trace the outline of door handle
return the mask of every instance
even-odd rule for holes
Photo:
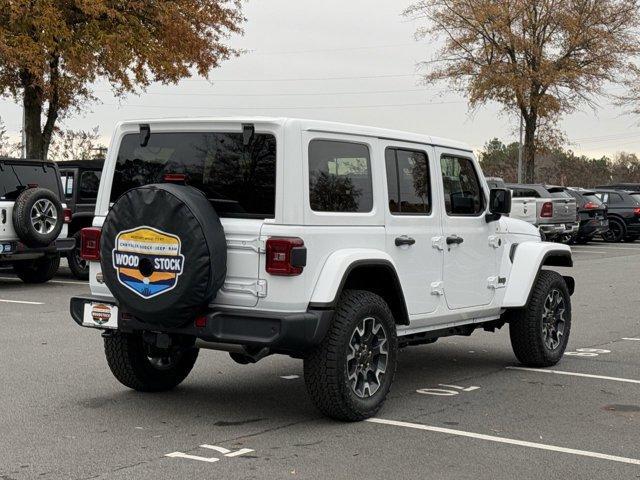
[[[456,244],[458,245],[463,243],[464,241],[464,239],[455,235],[447,237],[446,241],[447,245],[451,245]]]
[[[395,245],[399,247],[403,245],[408,245],[410,246],[415,244],[416,242],[414,238],[409,237],[405,235],[398,237],[395,240]]]

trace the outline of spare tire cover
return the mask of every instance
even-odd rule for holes
[[[104,281],[124,311],[147,323],[170,328],[182,326],[196,317],[213,299],[223,284],[226,274],[226,239],[219,217],[203,193],[192,187],[169,184],[155,184],[129,190],[116,201],[106,218],[102,228],[101,243],[101,264]]]

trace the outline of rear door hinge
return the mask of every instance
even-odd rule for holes
[[[488,288],[492,289],[496,290],[494,289],[504,288],[506,285],[507,278],[506,277],[498,276],[490,276],[492,277],[488,277],[487,281],[488,285]]]
[[[444,251],[445,247],[445,237],[443,236],[436,236],[431,238],[432,243],[432,247],[440,251]]]
[[[431,283],[431,294],[433,295],[440,296],[444,295],[444,282],[440,281],[436,282]]]
[[[257,253],[264,253],[266,250],[265,241],[257,237],[252,238],[234,237],[226,237],[227,249],[242,250],[249,250],[253,251]]]
[[[262,279],[261,280],[244,282],[240,281],[226,281],[221,289],[225,292],[240,293],[248,294],[248,293],[259,298],[265,298],[267,295],[267,281]]]

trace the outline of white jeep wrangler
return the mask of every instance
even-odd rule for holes
[[[58,169],[55,163],[49,161],[0,158],[0,269],[11,266],[15,274],[26,283],[43,283],[51,280],[58,271],[61,255],[74,250],[75,239],[67,238],[68,224],[71,220],[71,212],[63,202],[64,197]]]
[[[93,226],[82,231],[82,254],[90,263],[91,296],[71,299],[71,314],[78,325],[103,329],[106,357],[113,374],[123,385],[141,391],[171,390],[187,377],[201,348],[228,351],[237,363],[253,363],[274,352],[304,359],[304,377],[310,396],[321,411],[336,419],[354,421],[376,414],[392,385],[399,347],[430,343],[443,336],[471,334],[477,327],[492,331],[508,322],[515,356],[525,365],[541,367],[556,364],[564,353],[570,332],[573,279],[542,267],[573,265],[569,246],[541,242],[534,226],[502,215],[510,211],[510,192],[502,189],[489,190],[471,149],[464,144],[422,135],[352,125],[292,119],[248,118],[244,119],[158,120],[118,124],[102,176]]]

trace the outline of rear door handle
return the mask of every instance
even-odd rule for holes
[[[464,241],[464,239],[455,235],[447,237],[446,241],[447,245],[451,245],[456,244],[458,245],[463,243]]]
[[[405,245],[414,245],[416,242],[414,238],[409,237],[405,235],[398,237],[395,240],[395,245],[399,247]]]

